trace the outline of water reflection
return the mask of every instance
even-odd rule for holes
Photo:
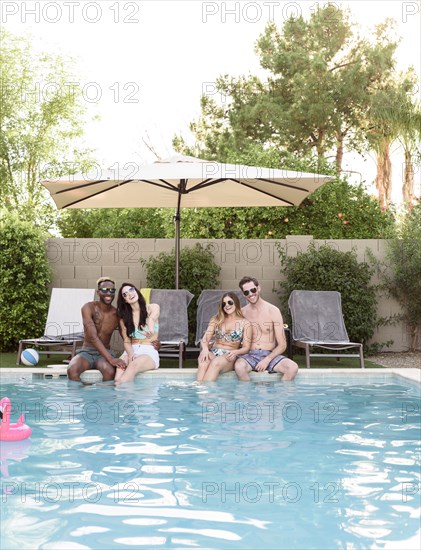
[[[80,386],[55,382],[22,388],[19,400],[34,431],[25,463],[10,462],[8,483],[13,483],[14,494],[6,495],[5,524],[16,530],[16,519],[34,528],[33,546],[82,544],[89,548],[110,548],[125,544],[140,544],[155,540],[155,545],[237,548],[241,547],[282,548],[371,547],[384,541],[407,540],[418,531],[417,512],[419,497],[419,426],[416,414],[416,402],[410,388],[386,385],[384,392],[361,385],[314,386],[262,382],[246,384],[220,379],[214,385],[141,379],[140,383],[115,388],[110,386]],[[22,549],[30,538],[28,527],[18,539]],[[407,416],[402,420],[402,402]],[[47,525],[49,534],[40,532]]]
[[[20,462],[29,457],[29,450],[31,447],[31,440],[29,439],[20,441],[16,441],[0,442],[0,466],[1,476],[5,478],[10,478],[9,469],[9,462]]]

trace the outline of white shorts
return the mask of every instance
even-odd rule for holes
[[[134,344],[132,346],[134,358],[136,358],[142,355],[146,355],[150,357],[154,361],[155,365],[155,369],[158,369],[160,361],[158,352],[152,345]],[[125,352],[122,357],[127,355]]]

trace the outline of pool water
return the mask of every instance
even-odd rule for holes
[[[410,383],[364,383],[364,378],[336,379],[331,383],[275,382],[238,383],[235,379],[220,379],[216,384],[200,385],[187,378],[179,381],[146,376],[131,386],[88,386],[57,380],[3,384],[0,390],[12,400],[14,422],[22,410],[34,432],[28,441],[2,444],[1,485],[1,548],[198,548],[249,549],[408,548],[418,539],[420,496],[420,388]]]

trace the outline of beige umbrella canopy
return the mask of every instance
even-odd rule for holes
[[[179,288],[180,212],[181,207],[199,208],[204,207],[240,207],[285,206],[299,205],[305,198],[319,187],[334,178],[329,176],[268,168],[218,163],[187,156],[178,155],[168,159],[141,166],[135,166],[131,162],[118,171],[109,170],[87,176],[76,175],[56,180],[49,180],[41,182],[49,191],[58,208],[131,208],[172,207],[176,209],[174,218],[176,225],[176,288]]]

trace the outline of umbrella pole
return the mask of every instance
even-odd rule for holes
[[[175,223],[175,282],[175,287],[178,291],[179,287],[179,272],[180,250],[180,221],[181,217],[180,212],[181,197],[181,193],[178,194],[177,208],[173,219]]]
[[[180,213],[178,209],[173,218],[175,225],[175,287],[178,291],[179,287],[179,267],[180,245]]]

